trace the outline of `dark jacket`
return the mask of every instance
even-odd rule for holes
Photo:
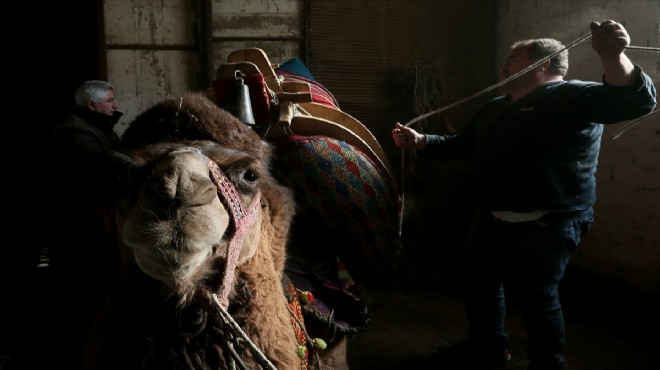
[[[75,111],[56,126],[50,139],[48,153],[47,185],[45,189],[45,214],[37,215],[45,224],[44,230],[39,230],[41,263],[47,262],[47,268],[40,268],[40,290],[43,294],[41,309],[55,319],[47,321],[41,329],[45,347],[53,348],[56,353],[49,361],[55,367],[74,368],[81,355],[88,329],[96,315],[121,279],[120,257],[111,217],[111,205],[117,191],[117,168],[112,159],[113,150],[118,148],[119,141],[112,129],[122,113],[118,112],[112,117],[76,107]]]
[[[595,177],[603,125],[636,118],[652,111],[656,104],[656,91],[650,78],[636,65],[637,78],[634,85],[619,87],[601,83],[574,80],[551,82],[537,88],[516,102],[511,102],[507,96],[497,97],[486,104],[465,127],[461,133],[454,135],[427,135],[427,144],[422,156],[447,159],[474,159],[474,182],[477,205],[488,210],[504,210],[518,212],[544,211],[555,212],[586,210],[595,203],[596,185]]]
[[[123,113],[117,112],[112,117],[98,113],[76,106],[72,114],[68,116],[56,126],[49,141],[48,154],[47,188],[46,203],[49,207],[78,214],[83,217],[89,216],[99,204],[107,202],[107,195],[113,192],[113,180],[112,167],[109,160],[109,151],[119,149],[119,139],[113,128]]]

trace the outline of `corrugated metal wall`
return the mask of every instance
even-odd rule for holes
[[[486,86],[495,79],[492,56],[494,50],[493,25],[493,5],[491,1],[464,1],[460,2],[419,0],[401,1],[365,1],[337,0],[331,2],[312,0],[310,7],[310,67],[315,76],[334,93],[345,111],[366,122],[378,137],[389,137],[389,131],[395,119],[404,121],[414,118],[410,115],[424,112],[409,112],[402,105],[415,103],[414,87],[428,80],[440,90],[438,101],[428,102],[436,107],[461,99]],[[471,106],[462,106],[446,113],[450,121],[464,121],[463,117],[471,111]]]
[[[428,243],[453,248],[462,241],[466,221],[471,212],[469,196],[466,192],[465,175],[468,163],[460,162],[442,163],[406,161],[401,166],[401,152],[394,147],[390,133],[395,121],[406,122],[420,115],[467,97],[495,82],[494,43],[494,4],[490,1],[443,1],[411,0],[407,1],[351,0],[311,0],[309,22],[310,68],[315,77],[335,95],[342,110],[355,117],[370,129],[388,155],[406,204],[406,224],[403,237],[413,245]],[[475,99],[451,110],[415,123],[414,128],[439,134],[464,123],[484,99]]]

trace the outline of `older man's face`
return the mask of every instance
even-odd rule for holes
[[[113,116],[114,112],[118,109],[118,105],[115,98],[113,90],[108,90],[105,98],[98,103],[91,101],[91,110],[103,114],[110,116]]]

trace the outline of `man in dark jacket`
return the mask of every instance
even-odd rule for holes
[[[475,368],[502,367],[509,358],[507,334],[505,330],[505,288],[519,299],[528,336],[527,349],[530,370],[551,370],[564,368],[564,321],[558,294],[558,286],[572,253],[592,223],[596,189],[596,170],[603,125],[636,118],[652,111],[656,104],[656,90],[650,78],[624,54],[625,49],[630,43],[630,37],[622,25],[613,21],[591,24],[592,47],[599,55],[604,71],[602,83],[563,79],[568,67],[568,52],[557,40],[545,38],[521,41],[514,44],[501,71],[505,79],[538,62],[542,63],[504,85],[506,95],[493,99],[482,108],[460,133],[448,135],[423,135],[396,122],[391,134],[397,146],[417,150],[420,156],[444,159],[474,159],[474,187],[478,209],[472,224],[462,259],[462,278],[469,339],[440,351],[445,357]]]
[[[114,238],[104,221],[103,212],[110,205],[117,190],[119,174],[111,159],[113,151],[119,148],[119,138],[113,129],[121,116],[112,85],[106,81],[93,80],[83,82],[75,91],[73,112],[55,127],[49,142],[44,222],[48,225],[43,247],[47,260],[44,275],[50,301],[46,306],[50,315],[46,344],[52,353],[47,356],[50,368],[71,369],[79,367],[80,353],[85,340],[87,328],[119,279],[119,255]]]
[[[65,202],[68,207],[76,206],[86,213],[94,211],[90,208],[98,204],[99,189],[105,184],[97,182],[107,178],[106,169],[100,166],[108,157],[108,151],[118,149],[119,139],[113,128],[121,116],[112,85],[104,81],[93,80],[82,83],[77,89],[74,96],[75,102],[72,113],[56,126],[50,139],[48,151],[49,170],[48,174],[49,188],[48,200],[57,203]]]

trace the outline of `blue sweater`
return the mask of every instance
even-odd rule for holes
[[[421,156],[443,159],[473,159],[474,167],[473,171],[477,205],[488,210],[504,210],[518,212],[544,211],[555,212],[586,210],[594,204],[596,196],[596,180],[595,176],[604,124],[610,124],[639,117],[652,111],[656,104],[656,92],[652,80],[636,65],[637,80],[633,85],[620,87],[600,83],[575,80],[550,82],[537,88],[516,102],[511,102],[507,95],[494,98],[475,114],[460,133],[449,135],[426,135],[426,149],[418,152]]]

